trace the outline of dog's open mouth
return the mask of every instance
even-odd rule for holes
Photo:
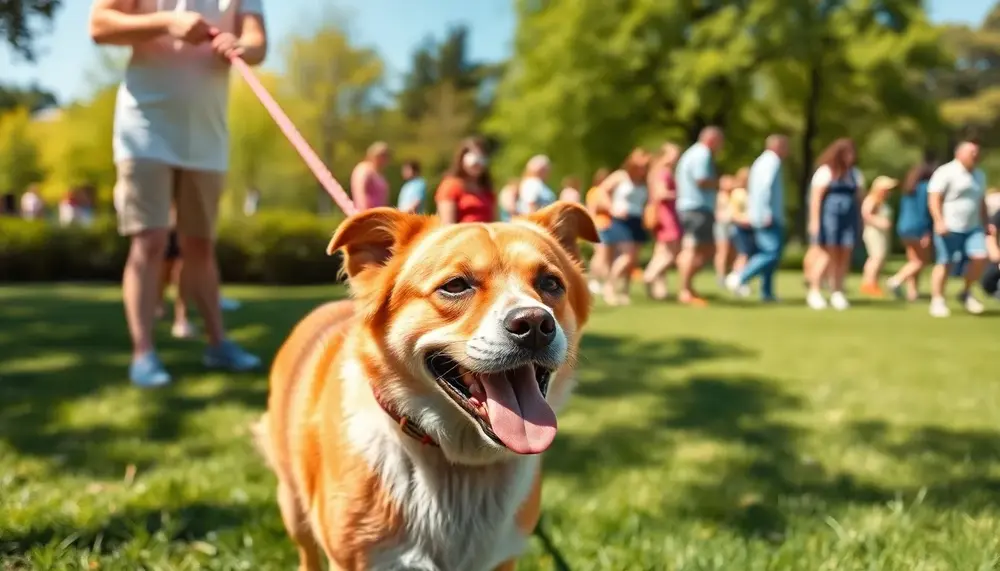
[[[442,352],[432,352],[425,359],[426,366],[439,385],[467,414],[477,422],[491,439],[518,454],[538,454],[549,447],[556,433],[556,419],[555,414],[545,399],[553,371],[537,364],[529,363],[502,371],[488,372],[472,372]]]

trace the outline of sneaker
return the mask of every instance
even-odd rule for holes
[[[727,275],[724,281],[724,287],[733,294],[737,294],[743,285],[741,282],[741,277],[738,273],[734,272]]]
[[[749,285],[742,285],[736,290],[736,295],[741,298],[747,298],[752,294],[751,289]]]
[[[152,388],[162,386],[170,383],[172,379],[157,356],[154,352],[149,352],[137,358],[133,358],[129,368],[129,375],[131,383],[137,387],[148,388]]]
[[[172,336],[177,339],[189,339],[194,338],[197,334],[197,328],[192,323],[188,321],[189,322],[174,323],[171,329]]]
[[[931,317],[942,318],[950,317],[950,311],[944,298],[942,297],[934,297],[931,301],[929,310]]]
[[[848,309],[850,305],[846,297],[843,293],[844,292],[836,291],[831,294],[830,303],[833,308],[838,311],[843,311]]]
[[[827,302],[820,291],[816,290],[810,290],[806,298],[806,303],[811,309],[818,310],[822,310],[827,308]]]
[[[225,369],[230,371],[241,372],[248,371],[259,368],[261,364],[260,358],[246,351],[233,341],[225,340],[219,346],[207,348],[203,360],[206,367],[214,369]]]
[[[984,305],[977,298],[970,294],[966,294],[964,302],[964,306],[967,312],[974,315],[981,315],[985,310]]]

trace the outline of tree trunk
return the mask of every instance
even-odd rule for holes
[[[808,243],[808,221],[810,186],[814,156],[813,144],[819,130],[819,116],[822,82],[821,62],[815,61],[810,70],[809,89],[806,101],[803,134],[801,144],[802,165],[799,180],[800,207],[797,218],[799,225],[799,235],[803,243]]]

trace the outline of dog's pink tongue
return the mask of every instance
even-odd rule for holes
[[[545,400],[539,388],[533,365],[527,365],[517,369],[500,373],[482,375],[481,380],[487,395],[486,407],[493,432],[512,451],[519,454],[537,454],[543,452],[551,445],[557,431],[557,426],[555,413]]]

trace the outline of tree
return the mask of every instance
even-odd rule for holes
[[[33,84],[27,88],[23,88],[15,86],[4,86],[0,85],[0,112],[20,107],[25,108],[32,112],[45,108],[57,106],[57,97],[51,92]]]
[[[722,168],[732,171],[753,159],[768,132],[782,131],[798,139],[798,151],[791,160],[799,185],[794,197],[801,205],[818,144],[840,136],[854,136],[862,145],[877,127],[888,126],[909,135],[935,128],[938,110],[921,89],[927,70],[945,61],[936,35],[917,0],[746,0],[734,1],[636,0],[624,4],[550,0],[544,3],[522,0],[517,5],[519,21],[513,57],[507,67],[487,129],[505,142],[500,167],[516,172],[531,154],[548,151],[558,172],[583,173],[600,166],[617,164],[634,145],[652,145],[668,139],[688,145],[707,124],[725,128],[727,143],[721,157]]]
[[[21,107],[0,115],[0,192],[21,192],[30,184],[41,180],[42,172],[39,162],[38,148],[33,140],[29,136],[30,120],[30,113],[28,109]]]
[[[33,27],[33,21],[38,19],[51,20],[62,3],[62,0],[0,0],[0,33],[15,52],[30,61],[34,60],[35,53],[33,41],[37,32]]]
[[[351,167],[363,154],[365,149],[375,139],[370,117],[378,111],[384,71],[383,63],[374,49],[354,47],[345,31],[333,24],[317,29],[313,36],[294,38],[289,45],[286,60],[287,77],[294,90],[305,136],[317,145],[320,156],[332,171],[349,173]],[[319,208],[322,213],[328,211],[331,203],[325,192],[319,189]]]

